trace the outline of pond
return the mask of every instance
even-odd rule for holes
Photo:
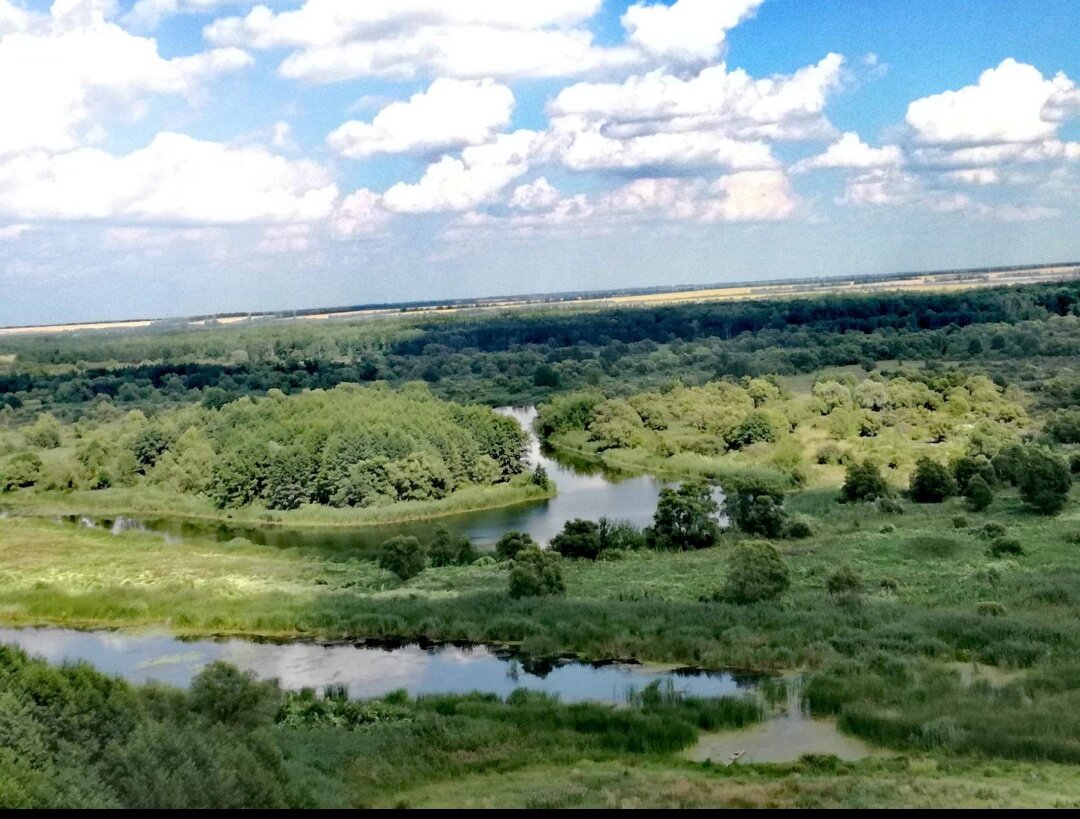
[[[531,407],[499,408],[500,412],[518,421],[530,435],[526,459],[529,469],[541,464],[557,484],[558,494],[554,498],[495,509],[470,512],[444,517],[434,521],[421,521],[381,526],[305,528],[167,518],[96,518],[69,516],[65,520],[87,526],[103,526],[117,534],[133,529],[157,531],[168,537],[211,539],[224,542],[241,537],[257,544],[284,547],[316,547],[322,549],[348,551],[371,551],[395,535],[413,535],[428,541],[440,525],[471,539],[478,548],[491,547],[506,531],[521,531],[530,534],[538,543],[546,543],[559,532],[567,521],[577,518],[596,520],[603,516],[630,521],[639,527],[651,523],[659,493],[666,483],[651,476],[615,473],[595,464],[554,454],[543,449],[532,428],[537,409]]]
[[[401,688],[413,695],[483,692],[505,697],[518,687],[555,694],[564,702],[587,701],[625,702],[629,694],[657,680],[691,696],[713,697],[751,693],[764,677],[757,675],[693,669],[663,669],[633,664],[592,664],[565,658],[547,661],[525,660],[509,652],[483,646],[427,645],[410,644],[391,646],[344,643],[323,644],[312,642],[260,642],[238,639],[206,639],[186,640],[160,633],[88,632],[57,628],[0,628],[0,643],[14,644],[51,663],[84,660],[102,672],[138,683],[156,681],[185,688],[204,666],[219,659],[252,672],[261,679],[276,679],[285,690],[313,688],[319,691],[330,685],[346,686],[352,699],[374,698]]]

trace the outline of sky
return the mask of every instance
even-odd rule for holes
[[[1072,0],[492,0],[0,0],[0,326],[314,307],[384,302],[1080,260],[1080,2]]]

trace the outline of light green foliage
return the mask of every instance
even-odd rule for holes
[[[566,587],[563,575],[560,555],[534,547],[527,547],[519,551],[514,558],[514,565],[509,576],[509,593],[512,598],[551,596],[565,594]]]
[[[723,592],[723,598],[737,604],[750,604],[774,599],[788,589],[791,581],[788,567],[773,545],[764,541],[745,541],[737,544],[730,555],[727,580]]]
[[[417,537],[400,535],[385,541],[379,551],[377,562],[380,567],[395,574],[403,581],[407,581],[420,574],[427,567],[428,561],[427,551]]]

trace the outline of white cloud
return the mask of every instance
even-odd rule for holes
[[[776,165],[766,140],[799,140],[833,135],[835,131],[822,114],[830,91],[839,85],[843,57],[831,53],[819,63],[787,76],[755,79],[739,68],[729,72],[724,64],[706,68],[696,75],[685,78],[659,70],[618,83],[579,83],[563,89],[549,106],[552,133],[561,146],[563,161],[575,170],[716,166],[738,169],[765,169]]]
[[[30,13],[6,0],[0,0],[0,35],[16,31],[22,31],[29,27],[31,19]]]
[[[96,219],[143,222],[211,224],[314,221],[329,217],[339,192],[325,169],[313,162],[287,160],[256,146],[236,147],[196,140],[181,134],[161,133],[145,148],[119,157],[91,147],[55,155],[38,151],[0,162],[0,213],[21,220],[69,220]]]
[[[328,143],[332,149],[349,158],[360,159],[376,155],[452,149],[491,142],[497,132],[509,124],[514,105],[514,97],[510,89],[489,79],[476,81],[443,78],[437,80],[425,91],[415,94],[407,101],[392,103],[381,110],[370,123],[355,121],[347,122],[329,135]]]
[[[346,197],[337,209],[332,220],[333,231],[339,236],[346,237],[368,235],[376,233],[384,227],[390,215],[381,207],[381,196],[367,189],[360,189]]]
[[[0,110],[5,124],[0,129],[0,157],[36,149],[63,152],[102,134],[101,122],[110,115],[139,116],[149,95],[178,95],[191,97],[209,77],[250,65],[251,57],[239,49],[218,49],[186,57],[162,59],[154,40],[134,36],[108,20],[115,4],[90,0],[57,0],[49,16],[31,15],[18,30],[0,37]]]
[[[182,14],[206,14],[224,7],[234,7],[242,5],[255,5],[255,0],[136,0],[131,9],[123,18],[124,23],[139,29],[146,30],[155,28],[166,18]],[[280,4],[283,0],[268,0]]]
[[[214,43],[261,49],[281,48],[292,49],[279,68],[285,77],[326,83],[361,76],[408,78],[423,76],[468,78],[565,76],[605,66],[638,63],[641,55],[633,48],[597,48],[585,23],[599,11],[603,0],[547,0],[541,4],[500,0],[365,0],[359,3],[336,0],[308,0],[299,9],[275,13],[265,5],[258,6],[245,16],[219,19],[205,29],[205,36]]]
[[[534,211],[550,209],[560,201],[560,195],[557,189],[543,176],[532,182],[515,188],[509,200],[509,207],[517,210]]]
[[[445,211],[462,211],[490,201],[514,180],[527,173],[534,164],[544,159],[547,147],[546,135],[535,131],[521,130],[508,134],[500,134],[492,143],[465,148],[460,157],[446,156],[428,167],[420,181],[415,184],[397,183],[383,195],[382,204],[388,210],[399,213],[425,213]]]
[[[720,55],[727,32],[755,12],[763,0],[678,0],[673,4],[654,3],[649,6],[639,2],[629,8],[622,17],[622,23],[627,33],[628,40],[648,54],[661,59],[688,63],[713,61]]]
[[[1072,107],[1071,96],[1075,90],[1075,84],[1062,73],[1048,80],[1034,67],[1009,58],[996,67],[982,72],[978,84],[916,100],[909,105],[906,120],[913,130],[917,141],[928,144],[969,145],[1034,142],[1054,137],[1061,116]]]
[[[895,145],[887,145],[880,148],[873,148],[864,143],[856,133],[847,132],[838,140],[830,145],[822,154],[802,160],[793,167],[796,172],[803,172],[816,169],[864,169],[898,167],[904,163],[903,149]]]

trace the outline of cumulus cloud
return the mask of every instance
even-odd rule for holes
[[[864,143],[856,133],[848,132],[842,135],[840,139],[833,143],[821,154],[802,160],[793,167],[796,172],[802,172],[819,169],[863,169],[896,167],[904,163],[903,149],[895,145],[887,145],[880,148],[874,148]]]
[[[490,142],[498,132],[509,124],[514,105],[514,97],[510,89],[489,79],[476,81],[443,78],[435,81],[427,90],[413,95],[408,101],[392,103],[381,110],[370,123],[357,121],[347,122],[329,135],[328,143],[333,150],[349,158],[361,159],[376,155],[453,149]]]
[[[909,105],[906,120],[914,131],[916,140],[925,144],[971,145],[1041,141],[1053,136],[1062,117],[1074,105],[1069,102],[1075,92],[1075,84],[1061,72],[1048,80],[1034,67],[1009,58],[996,67],[982,72],[977,84],[916,100]]]
[[[557,189],[543,176],[532,182],[515,188],[509,200],[509,207],[518,210],[533,211],[546,210],[554,206],[561,198]]]
[[[678,0],[674,5],[637,3],[629,8],[621,19],[629,41],[648,54],[660,59],[687,63],[712,61],[720,56],[727,32],[756,11],[762,0]]]
[[[349,195],[335,211],[332,222],[334,232],[342,238],[375,234],[383,228],[389,219],[389,214],[381,207],[381,196],[367,189],[360,189]]]
[[[391,187],[382,198],[383,207],[398,213],[425,213],[445,211],[463,211],[490,201],[513,181],[528,172],[533,165],[544,158],[547,146],[546,135],[540,132],[520,130],[509,134],[500,134],[489,144],[465,148],[460,157],[446,156],[428,167],[420,181],[415,184],[399,183]]]
[[[101,123],[110,113],[138,116],[148,95],[178,95],[191,97],[209,77],[248,66],[252,60],[246,52],[233,48],[217,49],[185,57],[166,59],[160,55],[155,40],[134,36],[108,19],[116,11],[113,3],[100,0],[56,0],[49,15],[26,15],[17,29],[0,37],[0,109],[5,121],[0,130],[0,157],[36,149],[65,151],[101,134]],[[33,77],[32,82],[14,80]]]
[[[598,48],[585,23],[599,11],[603,0],[548,0],[542,3],[506,2],[502,0],[368,0],[353,3],[337,0],[308,0],[298,9],[277,13],[261,4],[244,16],[219,19],[205,29],[206,39],[218,44],[262,49],[281,48],[291,49],[280,68],[282,76],[318,82],[336,81],[361,76],[409,78],[423,76],[467,78],[564,76],[604,66],[632,63],[640,58],[633,48]]]
[[[234,147],[173,133],[161,133],[145,148],[120,157],[92,147],[54,155],[43,152],[30,153],[0,162],[0,214],[25,221],[100,219],[141,222],[221,224],[225,225],[265,222],[301,222],[328,218],[339,193],[328,172],[314,161],[288,160],[259,147]]]
[[[722,166],[734,169],[763,169],[777,165],[766,140],[802,140],[835,134],[823,113],[829,93],[839,85],[843,57],[832,53],[817,64],[800,70],[793,75],[755,79],[739,68],[730,72],[724,64],[709,67],[688,78],[658,70],[617,83],[579,83],[563,89],[549,106],[552,132],[560,143],[564,163],[576,170],[690,166]]]

